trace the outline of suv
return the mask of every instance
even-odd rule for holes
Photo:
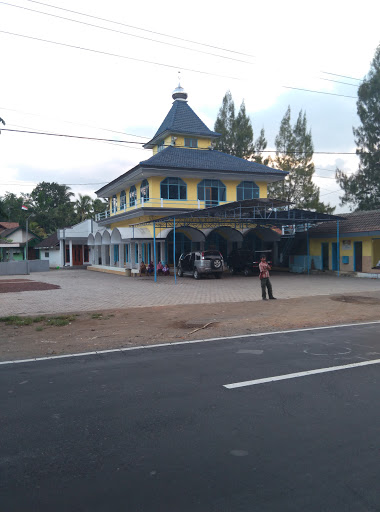
[[[229,268],[229,272],[232,274],[243,272],[245,276],[254,275],[259,275],[259,265],[261,256],[265,254],[267,258],[270,257],[272,250],[252,251],[248,249],[234,249],[229,255],[227,260],[227,264]]]
[[[202,274],[213,274],[216,278],[221,279],[223,272],[223,257],[219,251],[213,250],[209,250],[207,251],[196,251],[182,254],[179,259],[177,275],[181,277],[185,275],[190,275],[199,280]]]

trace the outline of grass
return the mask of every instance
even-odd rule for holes
[[[91,316],[92,319],[102,319],[103,317],[104,316],[100,313],[93,313]]]
[[[61,315],[59,316],[48,317],[42,316],[30,317],[12,316],[0,317],[0,322],[3,322],[7,325],[13,325],[17,327],[26,326],[37,323],[44,323],[44,326],[64,326],[70,323],[75,320],[77,315]],[[43,326],[38,326],[35,330],[43,330]]]

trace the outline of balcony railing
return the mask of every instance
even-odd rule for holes
[[[222,201],[202,200],[204,201],[196,200],[178,200],[149,198],[149,200],[144,200],[142,197],[139,201],[138,199],[133,206],[126,205],[120,208],[114,208],[95,215],[95,221],[101,221],[111,217],[112,216],[135,210],[136,209],[144,207],[165,208],[176,208],[197,209],[201,209],[227,203],[227,201]]]

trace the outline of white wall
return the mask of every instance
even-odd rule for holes
[[[49,262],[49,267],[51,268],[55,268],[60,265],[60,253],[59,248],[57,249],[40,249],[40,260],[48,260]],[[45,256],[45,252],[50,254],[49,255],[48,257]]]

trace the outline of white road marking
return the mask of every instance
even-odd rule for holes
[[[0,361],[0,365],[15,364],[21,363],[36,362],[46,360],[51,360],[74,357],[79,357],[91,355],[98,355],[107,354],[115,352],[123,352],[147,349],[153,349],[181,345],[203,343],[213,341],[220,341],[232,339],[239,339],[277,335],[311,331],[331,329],[347,327],[353,327],[380,324],[380,319],[379,321],[375,321],[327,326],[280,331],[272,331],[261,333],[255,333],[240,335],[203,339],[164,343],[151,345],[145,345],[115,349],[77,353],[54,356],[50,356],[18,360]]]
[[[358,367],[380,364],[380,359],[375,359],[377,360],[372,360],[331,367],[323,368],[312,370],[277,376],[269,377],[260,379],[252,380],[229,384],[222,386],[228,389],[234,389],[243,387],[250,386],[272,382],[291,379],[308,376],[312,375],[345,370]]]

